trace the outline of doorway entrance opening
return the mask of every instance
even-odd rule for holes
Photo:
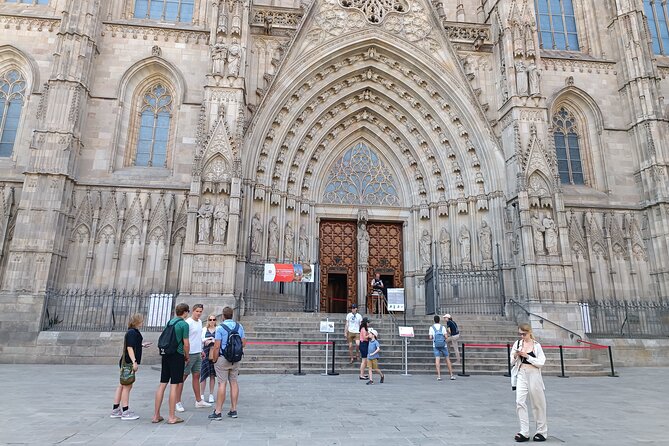
[[[348,309],[348,297],[347,274],[343,273],[328,273],[327,282],[327,312],[334,313],[347,313]]]

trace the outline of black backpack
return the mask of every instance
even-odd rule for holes
[[[230,328],[222,322],[221,325],[226,331],[228,335],[225,347],[221,346],[221,350],[220,354],[229,362],[233,364],[242,360],[243,354],[243,348],[242,339],[238,332],[239,324],[236,322],[234,328]]]
[[[161,334],[158,341],[158,347],[160,355],[169,355],[177,353],[178,348],[179,344],[176,339],[175,326],[178,321],[174,323],[168,323]]]

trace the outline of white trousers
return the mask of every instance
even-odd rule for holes
[[[458,340],[460,336],[458,333],[457,335],[451,336],[448,338],[452,346],[455,351],[455,356],[458,362],[460,362],[460,353],[458,344]]]
[[[536,432],[547,438],[546,409],[546,403],[544,391],[544,385],[540,370],[535,367],[525,365],[520,368],[517,377],[516,400],[516,409],[520,424],[520,433],[526,437],[530,436],[529,414],[526,401],[529,394],[531,404],[534,417],[536,421]]]

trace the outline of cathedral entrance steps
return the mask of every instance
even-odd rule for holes
[[[335,321],[335,333],[329,335],[329,341],[336,341],[335,360],[337,373],[358,373],[359,363],[349,364],[348,347],[343,335],[345,315],[336,313],[294,313],[273,312],[246,314],[242,320],[249,343],[245,351],[244,373],[293,373],[297,371],[298,341],[324,342],[327,336],[319,331],[321,320]],[[517,328],[515,323],[497,316],[478,316],[458,315],[457,321],[461,332],[460,343],[501,345],[501,348],[479,348],[471,347],[466,349],[466,373],[475,374],[502,375],[507,372],[507,355],[506,344],[517,340]],[[434,374],[434,360],[432,344],[428,337],[428,331],[433,322],[432,316],[409,316],[405,324],[414,327],[415,337],[408,340],[408,363],[409,373],[424,374]],[[378,331],[382,349],[381,369],[390,373],[404,373],[403,338],[399,337],[396,323],[387,315],[380,317],[370,314],[370,326]],[[586,350],[564,349],[563,354],[566,374],[572,376],[602,376],[607,374],[607,368],[590,360]],[[302,370],[307,373],[322,373],[325,369],[325,345],[305,345],[301,346]],[[561,373],[559,350],[546,348],[547,363],[543,370],[546,375],[557,375]],[[328,349],[327,367],[330,371],[332,354],[331,345]],[[461,363],[454,363],[454,372],[461,373]],[[403,319],[396,319],[397,325],[404,325]],[[442,372],[447,370],[442,360]]]

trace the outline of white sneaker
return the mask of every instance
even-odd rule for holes
[[[202,399],[202,400],[195,403],[195,407],[198,408],[205,408],[210,407],[213,405],[207,402]]]
[[[176,411],[179,412],[183,412],[186,410],[181,402],[177,402],[176,405]]]
[[[215,399],[212,393],[211,395],[210,393],[209,397],[208,402],[213,404],[214,402],[215,404]]]
[[[118,409],[113,409],[110,415],[110,418],[122,418],[123,412],[121,408],[116,408]]]
[[[138,415],[133,412],[129,410],[122,412],[122,416],[121,419],[124,420],[135,420],[140,418]]]

